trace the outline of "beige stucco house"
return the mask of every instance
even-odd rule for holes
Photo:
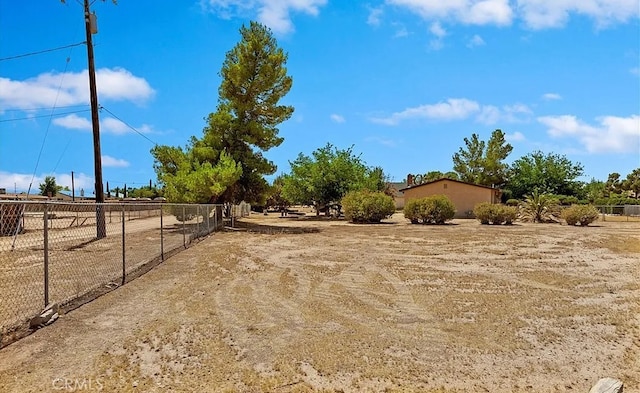
[[[436,195],[445,195],[452,201],[456,208],[456,213],[455,218],[472,218],[475,205],[482,202],[500,203],[502,193],[500,189],[445,178],[417,185],[411,185],[400,190],[404,195],[404,201],[405,203],[412,199],[422,198],[427,196]]]

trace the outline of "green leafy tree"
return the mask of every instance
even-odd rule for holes
[[[265,208],[272,207],[277,207],[288,206],[291,204],[282,194],[282,189],[284,185],[284,176],[282,175],[275,178],[268,191],[266,200],[265,204]]]
[[[244,26],[240,29],[241,41],[227,53],[220,74],[222,82],[219,88],[219,100],[217,110],[209,115],[203,138],[195,147],[213,148],[214,156],[225,150],[234,161],[242,163],[243,171],[238,181],[229,187],[219,198],[219,202],[238,202],[242,200],[252,203],[264,202],[269,185],[263,176],[275,173],[277,168],[275,164],[264,157],[262,153],[283,143],[283,138],[278,136],[278,125],[290,118],[294,110],[292,106],[279,105],[280,100],[290,91],[292,84],[292,77],[288,76],[286,67],[287,55],[278,45],[269,28],[256,22],[251,22],[248,27]]]
[[[472,139],[464,138],[466,149],[461,147],[458,153],[453,154],[453,168],[461,180],[466,182],[480,184],[483,166],[483,158],[485,147],[485,142],[479,139],[478,135],[474,133],[470,138]]]
[[[429,182],[437,180],[442,178],[445,177],[443,172],[439,171],[429,171],[423,175],[423,181],[425,182]]]
[[[640,168],[635,168],[632,172],[628,174],[626,178],[623,182],[622,187],[625,191],[631,191],[637,200],[640,196]]]
[[[152,199],[161,196],[161,191],[155,187],[151,187],[145,186],[138,188],[129,188],[128,192],[128,196],[134,198],[150,198]]]
[[[327,207],[331,204],[340,205],[340,200],[350,191],[355,191],[365,189],[372,191],[383,191],[388,186],[382,168],[369,168],[361,158],[353,153],[353,147],[346,149],[338,149],[329,143],[324,147],[317,149],[309,156],[300,153],[294,162],[290,162],[291,170],[290,174],[285,175],[282,190],[282,196],[293,203],[313,205],[316,209],[317,215],[323,209],[328,213]]]
[[[59,191],[63,190],[63,187],[56,184],[55,176],[46,176],[43,182],[39,186],[40,191],[40,195],[54,197],[57,193]]]
[[[453,155],[454,172],[458,175],[459,179],[466,182],[489,186],[501,187],[506,184],[509,166],[503,162],[513,150],[512,146],[506,142],[504,132],[497,128],[492,134],[488,142],[482,141],[476,133],[472,134],[471,139],[464,138],[466,148],[460,148],[458,152]]]
[[[280,99],[286,95],[292,86],[292,78],[287,75],[286,63],[287,55],[278,45],[270,30],[259,23],[251,22],[248,27],[244,26],[240,29],[241,41],[227,53],[220,74],[222,81],[218,91],[219,95],[217,110],[209,115],[201,139],[192,137],[186,149],[163,146],[156,147],[152,151],[156,162],[154,166],[159,180],[164,187],[164,195],[169,201],[192,202],[246,202],[260,204],[264,203],[269,186],[264,176],[276,172],[276,166],[262,155],[269,149],[280,145],[284,139],[278,136],[277,126],[292,115],[294,107],[279,105]]]
[[[539,151],[536,151],[520,158],[512,163],[510,178],[506,187],[511,193],[512,198],[520,199],[537,189],[540,193],[549,194],[572,196],[579,194],[581,183],[576,180],[583,172],[583,166],[579,163],[574,163],[564,156],[550,153],[546,155]]]
[[[605,182],[592,178],[589,182],[584,184],[582,188],[582,193],[585,199],[592,203],[597,200],[605,197]]]
[[[239,179],[242,172],[242,166],[238,164],[225,152],[221,152],[217,160],[211,160],[206,151],[196,148],[192,145],[185,149],[166,146],[157,146],[152,149],[152,153],[155,158],[154,166],[159,180],[164,187],[164,196],[169,202],[178,203],[207,203],[214,200]]]
[[[610,197],[613,194],[621,194],[623,191],[623,182],[619,173],[615,172],[609,174],[606,182],[605,183],[605,190]]]

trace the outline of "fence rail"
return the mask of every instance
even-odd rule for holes
[[[0,201],[0,347],[11,341],[11,337],[49,304],[55,303],[65,310],[71,309],[136,277],[155,266],[174,253],[186,248],[195,240],[224,227],[226,221],[249,213],[248,205],[237,206],[152,203],[107,203],[101,204],[18,201]]]

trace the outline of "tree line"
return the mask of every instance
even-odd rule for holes
[[[201,137],[192,136],[184,147],[157,145],[151,151],[159,186],[125,191],[130,196],[150,197],[161,196],[174,203],[236,203],[243,201],[262,206],[285,206],[291,204],[313,205],[318,213],[336,204],[349,192],[362,190],[377,191],[393,194],[388,178],[381,167],[370,167],[352,148],[340,149],[329,143],[307,155],[301,153],[290,163],[291,173],[279,175],[270,185],[264,178],[276,173],[277,166],[263,155],[283,142],[277,126],[292,116],[295,108],[280,103],[292,87],[293,79],[287,72],[287,54],[279,46],[270,29],[254,21],[240,28],[240,40],[226,55],[219,74],[221,79],[216,110],[207,116]],[[510,164],[505,163],[513,148],[497,128],[485,142],[475,133],[464,139],[464,145],[452,156],[453,170],[448,172],[432,170],[420,175],[422,182],[445,178],[450,178],[476,184],[501,188],[505,199],[522,199],[533,192],[563,196],[573,201],[586,200],[594,202],[600,199],[628,193],[637,199],[640,193],[640,167],[624,178],[618,173],[611,173],[606,182],[593,179],[587,183],[578,180],[583,174],[583,166],[557,154],[535,151],[517,159]],[[58,191],[54,179],[46,179],[41,188],[42,194]],[[114,190],[118,196],[121,190]]]

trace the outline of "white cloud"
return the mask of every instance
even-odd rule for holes
[[[527,106],[523,104],[506,105],[499,107],[492,105],[482,105],[475,101],[464,98],[452,98],[443,102],[408,108],[400,112],[396,112],[387,117],[371,117],[369,120],[375,123],[392,126],[398,125],[402,121],[413,119],[424,119],[444,121],[459,120],[463,120],[475,116],[475,121],[489,125],[493,125],[500,122],[515,123],[526,121],[532,113],[531,109]]]
[[[367,20],[367,24],[371,25],[372,26],[379,26],[381,23],[381,17],[383,13],[383,8],[381,7],[372,7],[370,8],[369,9],[369,14]]]
[[[505,139],[509,142],[517,142],[526,140],[526,137],[521,132],[517,132],[517,131],[511,134],[505,134]]]
[[[567,22],[572,14],[577,14],[586,16],[594,19],[598,27],[603,28],[615,23],[623,23],[633,18],[637,18],[640,14],[640,8],[638,5],[638,0],[517,0],[517,6],[527,26],[533,29],[555,28],[564,26]]]
[[[75,114],[71,114],[64,117],[56,118],[52,120],[53,124],[69,129],[84,130],[91,130],[92,126],[91,122],[86,118],[80,117]]]
[[[515,18],[520,18],[530,28],[534,29],[555,28],[564,26],[572,15],[581,15],[593,19],[598,27],[602,28],[617,23],[624,23],[640,15],[640,8],[637,0],[450,0],[446,1],[438,0],[386,0],[388,4],[405,8],[427,20],[445,20],[472,25],[494,25],[503,26],[510,25]]]
[[[557,100],[561,100],[562,98],[562,96],[556,93],[547,93],[542,96],[543,99],[548,101]]]
[[[403,38],[409,36],[409,32],[406,27],[402,26],[400,26],[396,31],[394,35],[394,38]]]
[[[343,123],[346,121],[344,117],[342,115],[336,114],[331,114],[330,117],[331,120],[336,123]]]
[[[34,177],[30,174],[12,173],[0,171],[0,188],[6,188],[7,192],[13,192],[17,189],[18,192],[27,192],[31,183],[30,195],[35,195],[39,194],[39,186],[44,180],[45,176],[55,176],[56,184],[71,189],[71,175],[67,173],[58,174],[56,173],[42,174]],[[93,192],[94,182],[93,178],[83,173],[76,173],[74,175],[74,184],[77,196],[79,193],[79,189],[85,189],[89,194]]]
[[[482,107],[481,111],[476,118],[478,122],[489,125],[498,123],[502,115],[502,113],[498,107],[491,105],[487,105]]]
[[[429,29],[430,33],[434,35],[437,38],[432,39],[429,44],[430,49],[435,50],[441,50],[444,46],[444,38],[447,34],[447,31],[443,28],[439,22],[435,22],[430,25]]]
[[[377,136],[372,136],[370,137],[365,138],[365,142],[370,142],[379,144],[388,147],[396,147],[399,143],[391,139],[379,137]]]
[[[640,116],[634,115],[627,117],[606,116],[597,118],[599,125],[590,125],[575,117],[570,115],[565,115],[561,116],[553,116],[539,117],[537,120],[548,128],[547,133],[551,136],[557,138],[575,138],[582,144],[589,153],[638,153],[640,150]]]
[[[640,76],[640,67],[633,67],[635,68],[631,68],[629,71],[632,75],[639,76]]]
[[[486,43],[482,37],[476,34],[470,39],[467,45],[470,48],[478,47],[480,46],[484,46]]]
[[[214,13],[221,17],[226,19],[234,17],[247,15],[251,16],[256,15],[258,21],[271,28],[275,33],[282,34],[286,34],[292,32],[294,28],[291,18],[291,12],[298,12],[314,16],[318,15],[320,7],[326,4],[328,0],[201,0],[200,4],[205,11]]]
[[[59,73],[54,72],[44,73],[32,78],[26,79],[21,81],[0,77],[0,106],[4,109],[31,109],[44,107],[80,105],[89,103],[88,71]],[[100,102],[109,101],[129,101],[141,103],[152,97],[155,92],[144,78],[135,76],[123,68],[108,69],[104,68],[96,71],[96,78]]]
[[[64,117],[53,119],[54,124],[64,128],[77,130],[88,131],[92,131],[92,124],[90,120],[86,118],[80,117],[74,114],[71,114]],[[103,133],[108,133],[116,135],[121,135],[133,132],[135,132],[121,121],[111,117],[106,117],[101,119],[100,124],[100,131]],[[149,133],[153,132],[153,128],[146,124],[141,125],[143,126],[136,127],[136,130],[141,133]]]
[[[415,119],[450,120],[456,120],[468,118],[472,114],[480,111],[480,105],[474,101],[466,99],[449,99],[445,102],[441,102],[436,104],[424,105],[406,109],[400,112],[394,112],[390,117],[374,118],[369,119],[375,123],[387,125],[396,125],[405,120]]]
[[[429,31],[434,35],[439,38],[444,38],[447,34],[446,30],[443,28],[439,22],[433,22],[429,28]]]
[[[114,158],[110,156],[106,155],[102,155],[102,165],[105,167],[127,167],[131,164],[128,161],[121,159]]]
[[[401,7],[404,7],[428,20],[437,20],[444,19],[458,21],[466,24],[481,25],[495,24],[496,25],[507,25],[511,24],[513,16],[513,11],[509,4],[509,0],[451,0],[447,1],[435,0],[387,0],[387,3]]]

